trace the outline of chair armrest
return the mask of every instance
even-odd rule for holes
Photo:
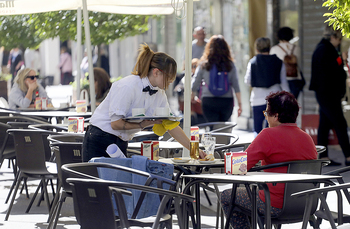
[[[35,124],[33,125],[29,125],[28,128],[31,129],[41,130],[52,131],[56,129],[56,130],[61,131],[66,131],[66,132],[68,131],[68,127],[52,125],[53,124]]]
[[[150,184],[153,180],[157,180],[157,182],[158,186],[159,186],[165,183],[170,185],[171,186],[175,186],[177,182],[160,176],[134,169],[123,166],[112,164],[96,162],[92,162],[94,163],[73,163],[62,165],[62,170],[70,174],[83,178],[96,179],[101,179],[98,177],[92,176],[88,174],[85,174],[81,172],[74,170],[75,167],[83,166],[87,167],[89,166],[98,168],[102,168],[113,169],[131,173],[134,174],[146,177],[148,178],[147,180]]]
[[[131,149],[127,149],[127,155],[128,153],[127,157],[130,157],[134,155],[141,155],[141,152],[137,150]]]
[[[332,191],[336,191],[338,190],[350,188],[350,183],[345,183],[347,184],[340,184],[324,187],[316,188],[303,191],[295,193],[294,193],[290,196],[294,196],[296,197],[311,194],[322,193]]]
[[[220,151],[226,149],[232,148],[236,146],[234,144],[238,141],[239,137],[239,136],[235,134],[227,133],[212,132],[212,136],[225,136],[230,138],[230,144],[222,146],[215,147],[215,151],[219,150]]]
[[[209,122],[205,123],[197,124],[196,126],[200,127],[198,128],[204,127],[218,125],[224,125],[223,127],[210,131],[209,133],[219,132],[223,130],[227,130],[226,129],[235,127],[237,124],[238,123],[230,122]]]
[[[139,190],[145,192],[149,192],[161,195],[167,195],[176,198],[180,198],[184,200],[193,202],[195,199],[194,197],[186,194],[179,193],[174,191],[161,189],[153,187],[140,185],[131,183],[129,183],[114,181],[100,180],[90,179],[72,178],[68,178],[66,182],[71,183],[73,181],[78,181],[82,180],[95,182],[99,182],[107,184],[112,187],[119,188],[123,189],[125,191],[124,189],[134,189]],[[125,193],[129,195],[129,191]]]
[[[309,163],[307,162],[311,160],[301,160],[297,161],[291,161],[278,163],[267,165],[254,167],[249,170],[249,172],[260,171],[267,169],[275,168],[279,167],[288,166],[293,163]],[[323,165],[326,165],[330,163],[330,160],[318,159]]]
[[[73,163],[62,165],[62,170],[68,173],[82,178],[99,179],[101,178],[97,177],[74,170],[74,168],[85,167],[105,168],[113,169],[131,173],[142,176],[147,177],[149,177],[149,173],[134,169],[123,166],[121,166],[113,164],[104,163],[96,162],[90,163],[84,162],[86,163]]]
[[[342,173],[350,171],[350,166],[346,166],[348,167],[344,167],[339,169],[333,170],[322,174],[327,175],[340,175]]]

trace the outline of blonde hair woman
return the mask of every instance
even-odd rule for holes
[[[24,68],[18,72],[9,96],[9,105],[10,109],[25,108],[34,108],[35,104],[34,104],[37,92],[39,93],[39,97],[43,97],[48,98],[47,94],[44,88],[36,81],[39,77],[34,69],[28,68]]]
[[[133,108],[145,108],[145,116],[154,116],[157,107],[169,107],[165,91],[174,80],[176,76],[177,65],[174,59],[165,53],[159,52],[154,52],[146,45],[140,45],[138,58],[132,73],[128,76],[114,83],[113,83],[107,96],[96,109],[90,121],[90,125],[85,135],[83,146],[83,161],[85,162],[94,157],[110,157],[106,152],[106,148],[111,144],[117,144],[121,151],[126,153],[129,140],[133,138],[134,134],[146,127],[156,124],[161,124],[163,120],[144,120],[138,123],[125,121],[124,118],[131,117]],[[179,126],[168,131],[175,139],[185,147],[189,149],[190,145],[190,140]],[[201,151],[201,156],[206,155]]]

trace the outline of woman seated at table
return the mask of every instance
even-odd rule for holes
[[[317,159],[317,154],[315,145],[311,137],[297,126],[296,121],[299,110],[299,106],[297,101],[291,93],[284,91],[272,93],[266,97],[267,105],[264,114],[269,126],[261,131],[246,150],[247,154],[247,169],[249,170],[260,161],[262,165],[266,165],[288,161]],[[285,185],[281,183],[276,185],[268,184],[271,197],[271,217],[276,217],[281,212],[283,205],[284,189]],[[230,221],[231,226],[236,229],[243,228],[250,228],[250,224],[247,216],[240,211],[234,211]],[[235,204],[246,209],[251,209],[251,203],[245,188],[238,188],[236,193]],[[231,189],[224,191],[221,195],[221,202],[227,218],[231,203]],[[257,197],[257,205],[259,213],[264,214],[265,204],[264,205],[265,198],[264,193],[261,189]],[[270,172],[287,173],[287,168],[285,167],[264,170]]]
[[[41,97],[48,98],[47,94],[45,90],[37,80],[39,77],[34,69],[28,68],[24,68],[18,72],[16,77],[14,81],[14,84],[10,92],[9,99],[9,109],[26,108],[35,108],[35,101],[36,97]]]

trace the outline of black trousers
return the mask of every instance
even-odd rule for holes
[[[324,157],[328,157],[328,147],[327,149],[328,142],[328,138],[330,130],[334,128],[340,145],[342,150],[345,157],[350,157],[350,147],[349,138],[347,130],[347,123],[344,117],[341,103],[341,99],[333,99],[326,95],[318,93],[316,93],[316,98],[318,102],[319,106],[319,113],[320,117],[319,121],[318,134],[317,141],[319,145],[326,146],[326,150],[324,153],[320,154],[320,158]]]
[[[233,111],[234,103],[233,98],[208,97],[203,97],[202,100],[202,108],[204,116],[208,123],[209,122],[216,122],[223,121],[221,122],[229,121]]]
[[[122,140],[118,137],[109,133],[103,131],[99,128],[92,125],[90,125],[87,131],[86,131],[83,143],[83,149],[82,156],[83,162],[88,162],[91,158],[96,157],[109,157],[109,156],[106,151],[106,148],[111,144],[116,144],[125,155],[127,150],[128,142]]]

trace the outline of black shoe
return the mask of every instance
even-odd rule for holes
[[[330,164],[329,162],[328,166],[340,166],[341,164],[341,163],[331,160],[330,159]],[[350,162],[348,162],[349,164],[350,166]]]
[[[345,159],[345,164],[346,166],[350,166],[350,161],[346,160]]]

